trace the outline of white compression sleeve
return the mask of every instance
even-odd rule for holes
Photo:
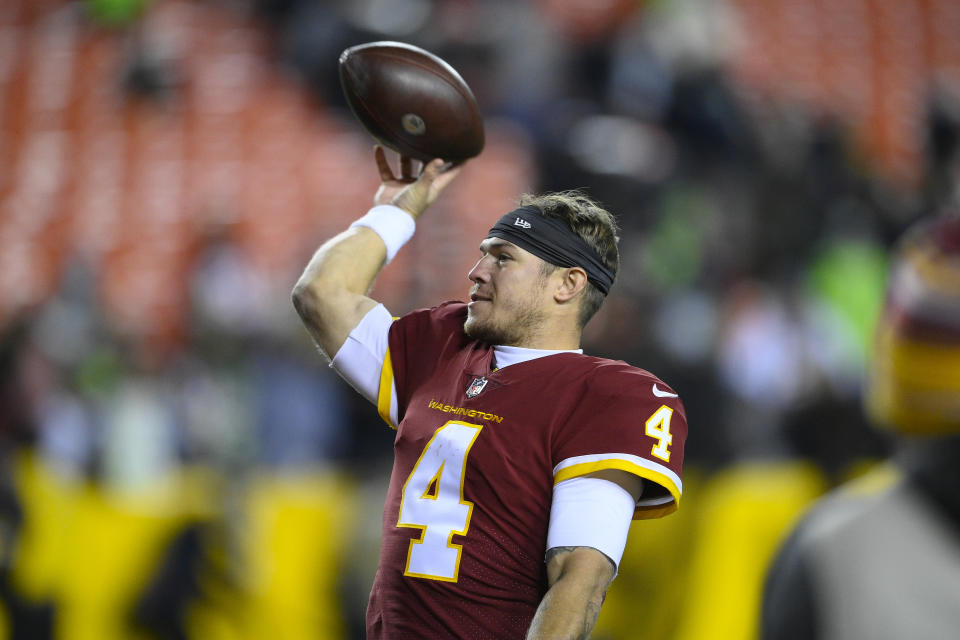
[[[351,332],[346,340],[331,361],[330,366],[365,398],[376,406],[377,403],[381,373],[387,351],[389,330],[394,319],[383,305],[379,304],[368,312]],[[396,393],[395,388],[391,390],[391,418],[396,425]]]
[[[554,487],[547,541],[547,550],[557,547],[580,546],[591,547],[603,553],[619,567],[636,504],[629,492],[615,483],[604,479],[587,477],[578,477],[561,482]]]
[[[352,223],[349,228],[361,226],[368,227],[378,234],[386,246],[386,264],[391,261],[402,246],[413,236],[416,224],[413,217],[400,208],[393,205],[378,205],[370,209],[367,214]]]

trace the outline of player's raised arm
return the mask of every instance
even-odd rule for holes
[[[337,353],[352,330],[377,303],[366,295],[380,270],[413,234],[415,222],[459,171],[457,167],[446,171],[442,160],[435,160],[425,165],[419,177],[414,178],[411,158],[401,158],[401,176],[395,177],[388,163],[383,148],[378,146],[375,155],[381,179],[381,185],[374,198],[374,207],[367,215],[353,223],[350,228],[327,241],[317,250],[293,289],[292,298],[296,310],[318,346],[331,358]]]

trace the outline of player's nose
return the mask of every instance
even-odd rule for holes
[[[484,258],[481,258],[468,273],[468,279],[475,283],[487,282],[489,279],[489,270],[484,266],[485,262]]]

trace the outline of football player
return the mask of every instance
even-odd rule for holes
[[[479,245],[480,258],[467,276],[472,283],[468,303],[448,302],[397,319],[366,295],[379,271],[414,233],[416,221],[460,171],[434,159],[414,178],[411,159],[401,157],[401,176],[395,176],[381,147],[375,153],[382,183],[367,214],[318,249],[293,290],[293,302],[308,331],[342,377],[379,408],[380,415],[396,430],[394,466],[384,509],[381,556],[367,611],[367,638],[580,638],[589,635],[622,554],[631,519],[658,517],[676,509],[681,495],[681,467],[687,428],[684,408],[674,390],[652,374],[620,362],[591,357],[580,350],[581,330],[612,287],[618,266],[615,219],[579,192],[524,198],[518,208],[499,218]]]

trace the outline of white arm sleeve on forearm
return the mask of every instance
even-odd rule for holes
[[[620,563],[636,504],[629,492],[614,482],[598,478],[578,477],[561,482],[554,487],[546,548],[586,546],[596,549],[612,560],[617,567]]]
[[[376,406],[377,403],[381,373],[388,347],[388,337],[393,318],[382,304],[378,304],[365,315],[351,333],[331,361],[330,366],[365,398]],[[391,389],[391,422],[396,425],[396,393],[395,386]]]

